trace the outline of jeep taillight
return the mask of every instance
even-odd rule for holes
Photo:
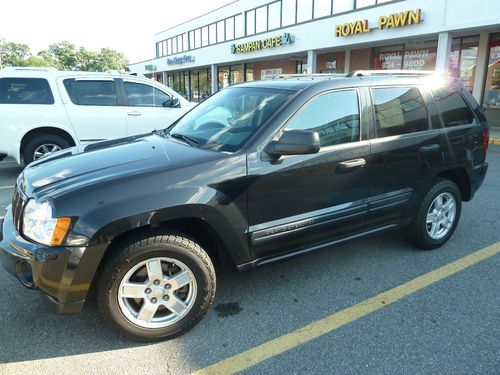
[[[489,144],[489,129],[487,128],[485,128],[482,133],[483,147],[485,153],[487,152]]]

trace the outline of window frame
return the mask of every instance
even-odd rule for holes
[[[54,91],[49,80],[45,78],[35,77],[11,77],[7,76],[5,77],[1,77],[0,80],[35,80],[44,81],[45,84],[48,89],[48,93],[50,94],[51,102],[49,103],[27,103],[29,102],[23,103],[0,103],[0,105],[53,105],[55,104],[55,100]]]
[[[287,118],[283,123],[277,130],[266,144],[275,139],[279,139],[282,135],[286,128],[296,115],[298,114],[308,105],[314,100],[320,96],[333,93],[347,91],[355,91],[357,96],[358,101],[359,123],[359,140],[351,142],[320,147],[319,153],[333,149],[341,147],[345,147],[348,145],[356,145],[360,142],[367,141],[363,139],[364,129],[364,123],[362,110],[363,106],[362,101],[363,100],[362,96],[361,87],[346,87],[342,88],[331,89],[319,92],[312,96]]]
[[[373,125],[370,134],[369,139],[374,140],[389,138],[394,137],[402,137],[418,135],[427,132],[435,130],[434,124],[432,120],[431,112],[429,108],[429,103],[427,93],[424,86],[420,84],[398,84],[396,85],[374,85],[366,86],[367,94],[369,98],[371,110],[371,120]],[[373,100],[372,89],[385,88],[413,88],[413,87],[417,88],[419,92],[423,102],[427,113],[427,129],[415,132],[411,132],[395,135],[390,135],[382,137],[378,137],[377,126],[377,120],[375,108],[375,101]]]
[[[173,95],[169,93],[164,91],[153,85],[149,85],[148,83],[142,82],[138,82],[131,80],[123,80],[122,82],[123,94],[123,100],[124,102],[123,106],[129,107],[150,108],[170,108],[168,107],[164,107],[161,105],[159,106],[155,105],[151,106],[145,105],[131,105],[130,106],[126,88],[126,84],[134,84],[147,86],[153,89],[153,97],[154,95],[154,90],[157,90],[170,97],[170,101],[171,100],[175,97]]]

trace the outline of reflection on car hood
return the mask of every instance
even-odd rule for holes
[[[134,175],[151,172],[160,169],[173,168],[211,155],[215,157],[218,153],[189,146],[179,141],[171,139],[166,139],[157,135],[149,135],[147,136],[137,136],[102,142],[86,146],[75,147],[57,152],[30,164],[23,172],[21,176],[26,195],[31,196],[38,193],[42,195],[57,193],[94,184],[100,182],[109,182],[121,178],[133,178]]]

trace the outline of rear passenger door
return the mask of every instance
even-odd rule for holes
[[[60,90],[67,93],[67,97],[64,98],[66,111],[76,134],[80,141],[85,144],[102,140],[124,137],[126,134],[126,122],[123,107],[119,106],[116,83],[113,78],[64,78],[59,84],[65,88]]]
[[[147,84],[124,80],[123,83],[126,100],[125,112],[127,125],[127,135],[133,135],[145,133],[158,129],[163,129],[169,126],[185,112],[180,106],[174,108],[170,106],[173,96],[157,88]]]
[[[371,130],[370,184],[367,223],[369,227],[395,224],[401,219],[410,216],[411,207],[425,195],[431,179],[442,163],[440,135],[440,129],[432,129],[426,101],[420,87],[409,85],[407,86],[373,87],[369,88],[373,111],[373,121]]]

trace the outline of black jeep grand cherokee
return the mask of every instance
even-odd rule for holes
[[[459,222],[462,201],[470,201],[484,179],[487,168],[488,126],[478,104],[456,80],[434,76],[366,75],[327,79],[315,77],[254,82],[227,88],[203,102],[167,130],[147,135],[114,140],[62,151],[30,164],[18,178],[14,199],[4,218],[0,249],[2,265],[25,285],[43,291],[62,313],[80,312],[90,289],[95,287],[99,308],[104,316],[119,333],[142,341],[172,338],[190,329],[203,317],[213,300],[217,281],[212,263],[229,261],[241,271],[296,255],[332,246],[345,240],[393,228],[403,228],[414,243],[425,250],[439,247],[449,239]]]

